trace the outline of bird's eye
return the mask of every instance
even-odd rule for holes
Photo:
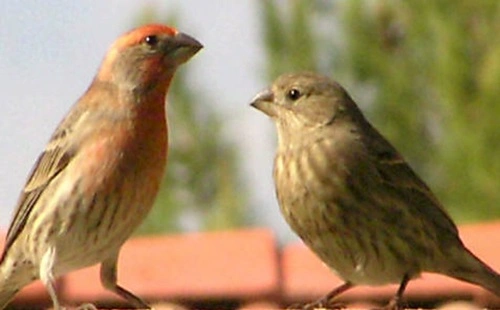
[[[144,42],[148,45],[152,47],[156,46],[158,42],[158,37],[155,35],[149,35],[144,38]]]
[[[295,101],[301,97],[302,95],[302,94],[298,89],[294,88],[293,88],[289,90],[287,94],[287,98],[293,101]]]

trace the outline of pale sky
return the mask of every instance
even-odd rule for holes
[[[129,30],[142,5],[146,4],[158,8],[158,15],[164,18],[173,10],[180,16],[178,29],[191,35],[203,43],[205,48],[187,64],[195,78],[192,82],[194,90],[200,89],[208,91],[203,104],[209,105],[223,115],[226,121],[227,136],[238,143],[249,191],[251,196],[250,208],[255,211],[257,222],[270,227],[282,238],[288,239],[292,234],[279,214],[271,177],[272,161],[275,145],[275,133],[271,121],[248,105],[252,97],[265,86],[262,76],[264,67],[258,19],[258,2],[253,0],[228,1],[218,0],[137,1],[131,0],[91,1],[57,1],[50,4],[44,1],[28,0],[24,1],[3,1],[2,6],[2,17],[0,21],[0,91],[4,98],[0,117],[0,229],[6,230],[20,191],[33,164],[58,123],[69,109],[86,89],[95,73],[106,50],[116,37]]]

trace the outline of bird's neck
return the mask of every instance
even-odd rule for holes
[[[309,146],[309,144],[314,143],[317,139],[321,138],[321,126],[305,126],[301,124],[291,121],[284,123],[277,123],[278,141],[278,152],[292,152]]]
[[[166,98],[166,95],[170,85],[171,77],[170,77],[154,83],[149,83],[133,86],[126,84],[120,84],[118,85],[114,83],[100,80],[95,80],[91,87],[100,89],[102,92],[109,93],[112,98],[116,98],[118,99],[113,105],[117,112],[119,111],[121,107],[130,112],[135,112],[142,115],[147,114],[155,115],[160,114],[164,115]]]

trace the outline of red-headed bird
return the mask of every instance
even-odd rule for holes
[[[66,273],[99,263],[101,282],[104,287],[124,298],[134,307],[149,308],[141,299],[117,284],[117,262],[121,246],[145,218],[152,206],[158,191],[166,166],[168,139],[165,106],[165,98],[176,69],[200,50],[202,46],[197,40],[170,27],[156,24],[141,27],[131,31],[118,38],[108,51],[95,78],[86,92],[72,108],[56,129],[46,147],[38,159],[20,196],[15,213],[7,234],[6,243],[0,262],[0,309],[4,308],[11,299],[20,289],[34,280],[41,279],[51,296],[54,308],[61,309],[54,287],[54,279]]]

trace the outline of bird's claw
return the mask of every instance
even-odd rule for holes
[[[98,310],[98,308],[94,305],[90,303],[87,303],[83,304],[77,307],[77,310]]]

